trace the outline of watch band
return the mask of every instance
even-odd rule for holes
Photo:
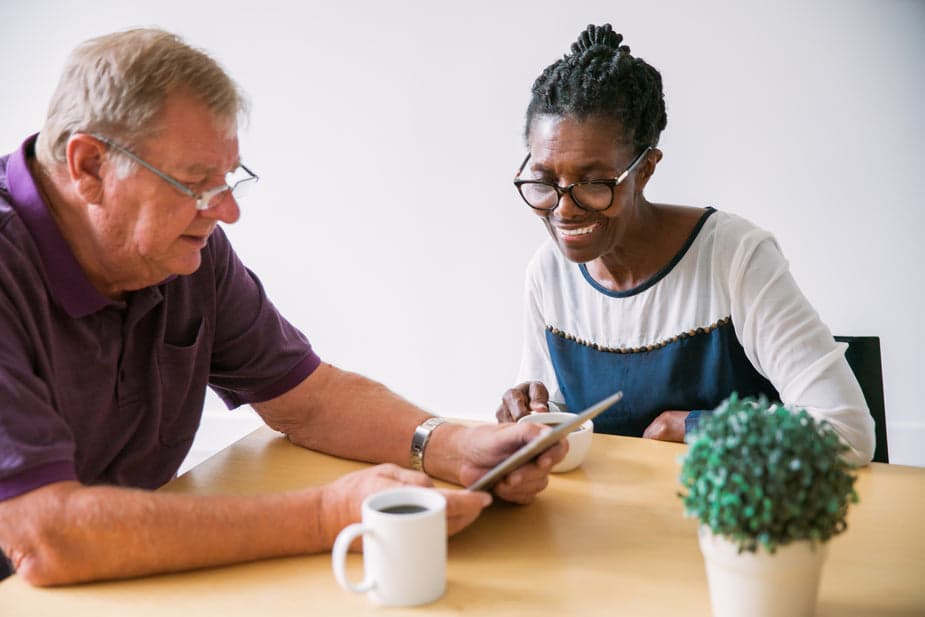
[[[434,416],[427,419],[417,426],[413,434],[410,452],[410,465],[412,469],[423,471],[423,460],[425,449],[430,438],[432,431],[437,427],[448,420],[444,418]]]

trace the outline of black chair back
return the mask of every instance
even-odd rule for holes
[[[875,422],[876,440],[876,446],[873,461],[889,463],[881,358],[880,339],[876,336],[835,336],[836,341],[848,343],[848,347],[845,356],[860,385],[871,414]]]

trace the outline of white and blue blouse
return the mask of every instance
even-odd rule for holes
[[[740,217],[708,208],[680,251],[662,270],[636,288],[620,292],[607,290],[591,277],[585,265],[568,261],[550,239],[537,252],[528,266],[525,293],[525,338],[518,382],[537,380],[548,386],[551,401],[578,411],[619,389],[625,392],[622,400],[595,420],[595,431],[639,437],[658,414],[666,410],[691,410],[687,429],[694,427],[700,414],[716,407],[734,391],[743,396],[763,394],[772,399],[805,409],[815,417],[829,421],[852,450],[845,458],[860,465],[870,461],[874,448],[874,427],[862,393],[844,357],[845,343],[838,343],[797,286],[773,236]]]

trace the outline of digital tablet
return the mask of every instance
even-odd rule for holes
[[[567,421],[560,424],[551,430],[537,437],[523,446],[493,468],[471,485],[466,490],[485,490],[489,489],[506,475],[528,462],[562,439],[570,432],[586,421],[595,417],[610,407],[622,398],[623,392],[619,391],[591,406]]]

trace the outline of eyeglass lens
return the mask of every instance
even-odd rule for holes
[[[232,193],[236,201],[240,201],[249,191],[250,186],[256,178],[249,174],[240,167],[226,175],[224,186],[218,187],[203,193],[197,206],[199,210],[213,208],[219,205],[226,196],[227,193]]]
[[[608,184],[600,183],[579,183],[572,186],[569,190],[571,198],[582,208],[593,210],[605,210],[611,205],[613,197],[613,189]],[[520,186],[521,193],[528,204],[535,208],[549,210],[554,209],[559,201],[559,191],[549,184],[528,182]]]

